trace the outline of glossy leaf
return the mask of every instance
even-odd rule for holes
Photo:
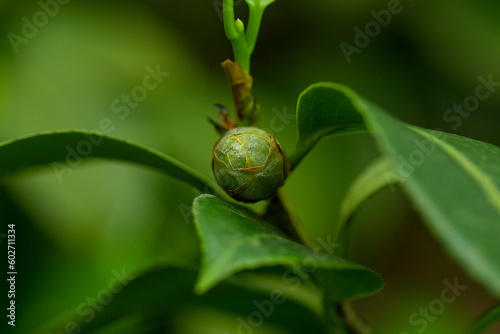
[[[6,142],[0,144],[0,176],[36,166],[50,165],[60,178],[66,173],[71,172],[73,168],[78,167],[83,159],[94,157],[119,160],[137,163],[158,169],[170,176],[190,184],[204,192],[213,192],[209,182],[203,175],[180,162],[168,156],[150,148],[124,140],[85,131],[63,131],[38,134]]]
[[[323,252],[318,249],[314,250],[291,241],[283,236],[259,217],[248,211],[210,195],[202,195],[195,199],[193,206],[194,221],[202,244],[202,265],[195,292],[204,293],[218,283],[237,272],[244,270],[259,268],[265,266],[288,266],[296,269],[297,276],[290,271],[283,278],[283,282],[306,279],[312,274],[325,278],[325,284],[331,285],[330,296],[332,300],[339,301],[351,299],[374,293],[383,287],[383,281],[379,275],[371,270],[360,265],[331,255],[336,245],[329,242]]]
[[[298,100],[297,111],[297,119],[298,141],[295,150],[290,156],[292,167],[293,170],[313,147],[322,139],[327,136],[340,135],[350,133],[363,132],[367,130],[363,117],[355,108],[352,103],[354,103],[344,91],[334,89],[343,86],[326,83],[320,83],[311,86],[301,93]]]
[[[448,250],[469,272],[475,278],[491,290],[496,296],[500,296],[500,241],[500,149],[492,145],[463,137],[406,125],[392,117],[345,86],[331,83],[321,83],[312,86],[302,93],[298,106],[298,122],[299,140],[294,158],[295,163],[299,162],[318,140],[326,136],[352,133],[367,129],[372,131],[382,152],[390,158],[397,177],[433,231]]]

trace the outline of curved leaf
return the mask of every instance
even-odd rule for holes
[[[16,172],[31,167],[43,165],[51,165],[61,181],[63,175],[79,165],[83,159],[93,157],[106,158],[138,163],[158,169],[175,178],[190,184],[204,192],[213,192],[209,181],[200,173],[172,158],[155,150],[124,140],[86,131],[63,131],[39,134],[0,143],[0,175]]]
[[[342,202],[340,209],[339,221],[337,229],[337,239],[341,245],[336,253],[339,256],[346,257],[348,247],[351,234],[350,222],[352,217],[357,210],[366,200],[385,187],[392,185],[400,180],[397,174],[394,170],[392,162],[388,157],[381,157],[368,166],[356,179],[349,188]]]
[[[224,279],[239,271],[267,266],[289,266],[295,268],[297,275],[289,271],[282,278],[285,283],[298,280],[298,284],[312,273],[324,280],[324,284],[329,287],[330,300],[339,301],[351,299],[373,293],[383,288],[383,281],[377,273],[358,264],[327,254],[332,252],[336,245],[332,244],[327,245],[332,249],[327,249],[323,252],[309,248],[291,241],[283,236],[259,217],[248,211],[210,195],[202,195],[194,200],[193,209],[195,225],[202,243],[202,265],[195,291],[202,294]]]
[[[453,256],[468,270],[470,274],[491,290],[496,296],[500,296],[500,241],[500,148],[478,141],[437,131],[432,131],[406,125],[392,117],[345,86],[331,83],[320,83],[310,87],[302,93],[298,108],[298,121],[299,141],[294,161],[299,161],[314,145],[323,136],[355,132],[365,128],[373,131],[379,147],[391,159],[396,175],[430,227]],[[360,116],[364,124],[360,124]]]
[[[294,152],[291,153],[290,158],[293,170],[313,147],[323,138],[327,136],[340,135],[350,133],[365,132],[367,129],[362,115],[354,108],[352,100],[343,92],[334,88],[342,86],[328,83],[319,83],[311,86],[301,93],[298,100],[297,109],[297,119],[298,141]]]
[[[351,217],[360,205],[379,190],[399,181],[398,175],[394,170],[392,162],[388,157],[381,157],[368,166],[351,185],[341,204],[339,224],[341,227]]]

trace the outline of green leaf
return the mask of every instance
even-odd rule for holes
[[[299,140],[294,158],[296,163],[302,159],[318,140],[326,136],[353,133],[365,129],[373,131],[378,145],[383,153],[391,159],[393,167],[407,192],[433,231],[452,255],[467,269],[469,273],[493,292],[496,296],[500,296],[500,262],[498,258],[500,251],[500,148],[478,141],[437,131],[432,131],[406,125],[392,117],[345,86],[331,83],[319,83],[311,86],[302,93],[298,106],[298,122]]]
[[[349,219],[359,207],[363,203],[377,192],[385,187],[397,182],[400,180],[394,170],[392,162],[388,157],[381,157],[368,166],[351,185],[341,204],[340,213],[340,227],[349,220]]]
[[[219,310],[234,315],[234,333],[240,324],[236,317],[240,317],[247,322],[250,314],[264,310],[264,323],[287,329],[286,333],[321,333],[325,330],[318,316],[309,309],[289,298],[282,298],[277,304],[271,296],[271,292],[277,289],[263,290],[249,289],[243,285],[243,279],[234,278],[221,284],[203,296],[198,296],[193,293],[193,286],[196,279],[197,271],[189,266],[179,265],[171,265],[152,269],[128,282],[112,294],[112,302],[103,306],[98,312],[92,312],[95,316],[90,322],[91,306],[81,309],[79,314],[73,308],[63,316],[40,327],[33,333],[55,333],[66,332],[65,326],[70,322],[74,321],[82,333],[100,333],[110,327],[127,319],[138,319],[137,324],[132,328],[128,328],[121,334],[132,333],[146,333],[157,332],[166,333],[180,319],[183,312],[196,307],[201,307]]]
[[[332,252],[336,245],[330,245],[331,249],[327,249],[321,252],[290,241],[270,226],[262,219],[251,212],[241,208],[210,195],[202,195],[194,200],[193,209],[195,225],[202,243],[202,266],[195,290],[198,294],[205,292],[221,281],[239,271],[259,268],[265,266],[288,266],[295,269],[300,279],[293,274],[291,270],[283,278],[284,283],[308,278],[311,273],[325,280],[325,284],[330,285],[329,291],[331,300],[338,301],[351,299],[374,293],[383,287],[383,281],[379,275],[371,270],[360,265],[328,254]]]
[[[327,136],[340,135],[349,133],[364,132],[367,130],[363,117],[353,106],[353,101],[341,90],[336,91],[334,87],[342,87],[339,85],[324,83],[320,83],[311,86],[301,93],[298,100],[297,111],[297,119],[298,141],[295,151],[290,155],[290,159],[293,170],[300,162],[318,142],[318,141]]]
[[[500,304],[489,311],[481,317],[469,332],[469,334],[478,334],[482,333],[488,328],[494,324],[500,321]]]
[[[38,134],[6,142],[0,143],[0,176],[16,172],[31,167],[45,165],[51,165],[60,180],[64,174],[79,166],[83,159],[93,157],[106,158],[138,163],[158,169],[171,176],[182,181],[189,183],[203,192],[213,192],[209,182],[203,175],[180,162],[155,150],[120,139],[85,131],[63,131]]]
[[[368,166],[356,179],[349,188],[345,196],[341,205],[339,221],[337,229],[337,240],[339,240],[340,247],[336,254],[343,257],[346,255],[351,235],[351,226],[350,222],[352,217],[357,210],[366,200],[385,187],[401,181],[393,167],[392,161],[387,157],[381,157]]]

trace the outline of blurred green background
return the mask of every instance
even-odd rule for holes
[[[206,120],[206,116],[217,117],[216,102],[231,106],[230,90],[219,62],[232,57],[231,46],[225,37],[220,16],[220,1],[72,1],[62,5],[31,37],[14,49],[8,33],[22,35],[23,26],[42,10],[40,3],[2,0],[0,8],[0,141],[38,132],[59,129],[98,129],[101,119],[109,118],[115,127],[111,135],[148,145],[180,160],[206,174],[210,174],[210,151],[218,137]],[[333,81],[346,84],[402,120],[415,125],[452,132],[500,146],[498,123],[500,112],[500,91],[494,93],[455,130],[443,117],[445,111],[474,93],[480,75],[500,82],[500,1],[401,1],[402,11],[348,63],[339,46],[343,42],[354,44],[355,27],[363,28],[374,19],[370,11],[386,9],[389,1],[278,0],[266,11],[251,69],[254,80],[254,92],[262,108],[260,127],[270,129],[289,152],[296,141],[295,120],[276,116],[293,114],[299,93],[309,85],[319,81]],[[200,254],[193,226],[185,219],[186,209],[198,193],[182,183],[145,168],[112,161],[88,160],[59,180],[51,167],[33,169],[0,181],[0,217],[2,224],[17,223],[18,294],[18,333],[25,333],[52,319],[73,312],[76,306],[107,286],[115,270],[137,275],[152,267],[175,261],[195,261]],[[425,333],[461,333],[467,324],[493,304],[495,300],[447,256],[416,213],[400,188],[385,190],[367,203],[355,219],[356,226],[350,258],[380,272],[388,284],[381,293],[356,303],[380,333],[416,333],[420,327],[409,324],[409,317],[439,297],[447,279],[467,285],[467,289],[434,320],[429,321]],[[378,153],[371,135],[341,137],[321,142],[289,179],[284,189],[312,240],[334,233],[340,202],[349,184]],[[234,318],[211,310],[188,310],[173,327],[175,333],[234,333]],[[125,116],[112,110],[112,102],[141,84],[149,67],[171,73]],[[236,1],[236,14],[245,19],[248,10],[242,1]],[[282,333],[274,329],[260,328],[262,333]],[[487,333],[500,333],[499,325]]]

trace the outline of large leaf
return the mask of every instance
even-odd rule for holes
[[[203,192],[213,192],[210,183],[203,175],[180,162],[155,150],[124,140],[85,131],[66,131],[64,132],[53,132],[34,135],[6,142],[0,144],[0,175],[16,172],[30,167],[44,165],[51,165],[60,179],[79,165],[83,159],[93,157],[106,158],[138,163],[158,169],[175,178],[191,184]]]
[[[41,326],[32,333],[55,333],[66,332],[65,327],[74,322],[83,333],[99,333],[124,321],[136,319],[134,326],[129,326],[119,332],[123,334],[134,333],[165,333],[175,325],[182,312],[201,306],[223,311],[228,313],[234,317],[234,332],[242,330],[247,326],[254,323],[250,317],[257,312],[262,316],[265,324],[269,324],[286,329],[286,333],[321,333],[325,331],[320,318],[308,308],[284,296],[275,293],[271,294],[273,290],[251,290],[240,284],[242,280],[237,277],[221,284],[203,296],[196,296],[192,290],[196,279],[197,271],[187,266],[173,266],[173,265],[154,269],[129,281],[128,279],[122,280],[123,291],[117,282],[119,291],[111,293],[112,301],[106,304],[95,304],[100,307],[98,312],[94,312],[89,306],[79,310],[72,309],[64,315]],[[250,330],[255,330],[258,334],[259,330],[250,325]]]
[[[357,132],[366,128],[373,131],[381,151],[391,159],[393,165],[387,174],[392,176],[395,169],[399,179],[430,227],[449,251],[469,272],[473,276],[491,290],[496,296],[500,295],[500,149],[492,145],[463,137],[406,125],[392,117],[345,86],[331,83],[319,83],[311,86],[302,93],[298,105],[298,121],[299,141],[293,159],[297,164],[321,137]]]
[[[202,266],[196,288],[197,293],[203,293],[224,279],[239,271],[267,266],[289,266],[297,269],[299,278],[290,271],[282,277],[284,283],[307,278],[312,273],[321,278],[328,277],[324,284],[331,284],[330,295],[331,300],[338,301],[351,299],[374,293],[383,287],[383,281],[379,275],[371,270],[360,265],[328,254],[333,252],[336,244],[327,244],[323,252],[309,248],[291,241],[266,224],[264,220],[248,211],[210,195],[202,195],[195,199],[193,206],[193,211],[196,228],[202,243]]]

